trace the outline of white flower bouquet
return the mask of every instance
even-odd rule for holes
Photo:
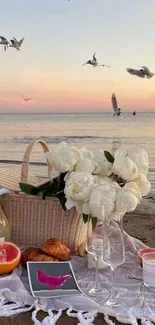
[[[78,213],[82,215],[85,224],[91,216],[93,224],[96,224],[97,219],[116,220],[120,220],[126,212],[132,212],[140,202],[141,198],[149,193],[151,185],[147,178],[148,168],[148,156],[145,150],[138,147],[123,147],[115,151],[114,155],[107,151],[100,149],[91,151],[84,147],[79,149],[74,146],[69,146],[66,142],[61,142],[53,148],[51,152],[44,154],[53,168],[51,175],[51,180],[40,186],[36,187],[29,184],[20,183],[20,189],[26,194],[42,196],[44,200],[47,196],[57,197],[60,201],[64,210],[76,207]]]

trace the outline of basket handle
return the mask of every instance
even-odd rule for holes
[[[50,151],[46,143],[42,140],[33,140],[28,146],[26,149],[23,159],[21,169],[21,182],[23,183],[27,183],[28,179],[28,170],[29,166],[30,158],[31,153],[34,146],[39,143],[42,147],[45,153]],[[50,179],[50,173],[52,169],[52,167],[46,158],[48,170],[48,176]]]

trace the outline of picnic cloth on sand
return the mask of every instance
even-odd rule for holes
[[[76,256],[73,256],[71,261],[78,283],[84,294],[78,294],[73,296],[69,296],[61,298],[47,299],[37,299],[31,295],[29,285],[27,274],[27,270],[20,266],[10,275],[0,277],[0,316],[9,316],[32,310],[32,319],[35,325],[55,325],[57,320],[61,315],[63,310],[67,310],[66,313],[71,317],[77,317],[79,324],[86,325],[93,324],[93,322],[97,313],[103,313],[103,316],[107,323],[107,324],[112,325],[113,323],[108,316],[115,316],[120,322],[132,324],[137,324],[137,319],[141,319],[141,323],[144,325],[148,325],[155,321],[155,292],[153,289],[145,287],[142,282],[142,269],[140,265],[136,254],[136,250],[146,247],[142,242],[130,236],[124,231],[125,254],[126,256],[125,263],[117,268],[115,274],[116,295],[129,307],[124,312],[120,311],[115,313],[101,305],[102,298],[92,299],[85,294],[89,286],[93,284],[95,279],[95,271],[87,267],[87,259]],[[99,276],[103,286],[110,282],[111,278],[110,269],[108,268],[99,272]],[[48,315],[42,322],[37,320],[37,312],[40,310],[47,311]]]

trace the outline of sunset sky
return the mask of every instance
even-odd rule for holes
[[[155,76],[149,80],[129,75],[126,71],[126,67],[136,68],[140,65],[147,65],[151,71],[155,73],[155,0],[32,0],[1,0],[0,20],[1,34],[9,40],[13,37],[19,38],[26,37],[20,52],[10,47],[5,53],[2,45],[0,45],[0,60],[1,64],[0,75],[0,112],[87,112],[104,111],[111,110],[111,97],[112,91],[116,93],[120,107],[126,110],[134,109],[145,110],[155,110]],[[111,68],[94,68],[90,66],[81,67],[83,63],[92,58],[95,51],[99,63],[108,64]],[[26,103],[21,99],[21,93],[26,97],[32,97],[34,101]]]

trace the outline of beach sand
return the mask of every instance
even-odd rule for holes
[[[155,247],[155,238],[154,234],[155,228],[155,200],[151,199],[143,199],[141,203],[134,212],[129,214],[124,217],[124,230],[129,234],[141,240],[147,245],[151,247]],[[20,315],[8,318],[3,318],[5,317],[0,318],[0,325],[32,325],[33,323],[31,319],[31,311]],[[77,319],[67,317],[64,312],[60,319],[57,323],[57,325],[74,325],[78,323]],[[102,325],[106,324],[104,320],[103,315],[99,314],[94,323],[96,325]],[[42,319],[45,317],[45,313],[41,312],[37,314],[37,319]],[[119,325],[120,323],[114,319],[115,324]]]

